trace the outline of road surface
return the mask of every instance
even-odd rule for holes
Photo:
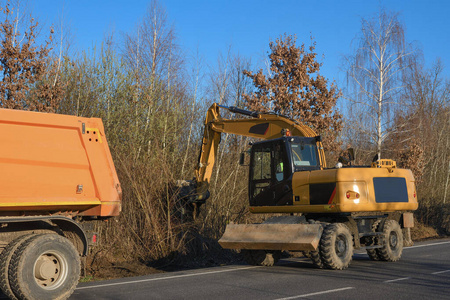
[[[372,262],[364,252],[356,252],[348,270],[340,271],[316,269],[306,258],[282,259],[275,267],[262,267],[239,265],[157,274],[138,277],[80,284],[70,299],[187,299],[271,299],[275,300],[302,299],[443,299],[450,299],[450,238],[417,243],[412,247],[405,248],[401,260],[397,262]]]

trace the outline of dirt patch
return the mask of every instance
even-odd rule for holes
[[[187,244],[184,252],[172,252],[167,257],[154,261],[144,261],[132,256],[122,253],[117,249],[109,247],[106,249],[98,248],[93,250],[86,260],[85,274],[82,278],[82,282],[140,276],[157,273],[170,272],[183,270],[194,269],[242,263],[242,258],[240,254],[234,251],[222,249],[216,240],[215,240],[198,235]]]
[[[120,262],[108,264],[97,264],[93,267],[88,269],[87,276],[85,276],[91,280],[105,280],[118,278],[133,277],[151,274],[165,272],[154,268],[149,267],[144,264],[134,261],[130,262]]]
[[[87,257],[86,261],[86,265],[84,269],[84,275],[81,281],[89,281],[106,280],[120,278],[141,276],[156,273],[165,272],[163,271],[147,265],[137,260],[130,259],[129,261],[122,258],[116,258],[110,253],[106,254],[101,251],[97,251]]]

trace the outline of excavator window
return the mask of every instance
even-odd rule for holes
[[[251,179],[254,184],[253,189],[253,198],[259,194],[266,189],[271,185],[271,181],[272,175],[271,177],[272,162],[271,157],[272,149],[269,147],[263,147],[254,152],[252,164],[252,175]]]
[[[278,181],[279,182],[284,180],[284,164],[283,155],[284,153],[282,149],[281,148],[281,144],[276,144],[278,145],[275,145],[273,154],[274,158],[275,171],[275,175],[276,181]]]
[[[271,179],[271,148],[269,147],[265,147],[267,148],[262,148],[255,152],[254,156],[253,165],[253,179],[256,180],[267,179]]]
[[[295,171],[307,170],[320,168],[319,167],[317,156],[317,148],[314,140],[306,138],[302,138],[304,139],[294,140],[291,144],[292,159]]]

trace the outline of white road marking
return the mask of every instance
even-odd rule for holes
[[[228,272],[233,271],[245,270],[250,269],[257,268],[260,266],[249,266],[251,267],[236,268],[214,271],[197,273],[189,274],[178,275],[163,277],[144,279],[131,281],[112,283],[108,283],[96,285],[75,288],[78,290],[96,288],[122,285],[138,283],[155,281],[173,279],[180,278],[197,276]],[[288,298],[282,298],[278,300],[284,299],[283,300],[300,298],[310,296],[323,294],[340,291],[342,290],[353,289],[353,287],[347,287],[347,288],[332,290],[321,292],[303,295],[296,296]],[[446,244],[450,244],[450,240],[446,242],[442,242],[422,245],[413,246],[405,248],[404,249],[432,246]],[[397,281],[402,280],[410,279],[410,277],[406,277],[408,278],[403,278],[392,280],[385,281],[385,283]],[[445,270],[447,271],[443,271],[432,273],[433,274],[439,274],[443,273],[450,272],[450,270]]]
[[[411,277],[406,277],[404,278],[399,278],[391,280],[384,281],[384,283],[388,283],[400,281],[411,279]]]
[[[431,274],[435,275],[445,273],[450,272],[450,270],[443,270],[445,271],[440,271],[432,273]]]
[[[346,288],[342,288],[330,290],[318,292],[306,294],[289,297],[276,299],[277,300],[288,300],[301,298],[313,296],[320,295],[337,292],[347,290],[354,289],[354,287],[344,287]]]
[[[76,290],[78,290],[96,288],[112,286],[131,284],[138,283],[155,281],[172,279],[197,276],[205,275],[235,271],[245,270],[250,269],[257,268],[260,266],[250,266],[252,267],[234,268],[229,269],[214,271],[197,273],[189,274],[178,275],[162,277],[145,279],[131,281],[112,283],[102,284],[90,286],[80,287],[76,288]]]
[[[416,248],[432,246],[446,244],[450,244],[450,241],[445,241],[447,242],[441,242],[428,244],[418,245],[406,247],[403,248],[403,250],[408,250],[412,248]],[[357,250],[361,252],[357,253],[355,251],[354,255],[368,256],[367,255],[365,251],[366,250]]]
[[[446,241],[448,242],[430,243],[432,244],[417,245],[403,248],[405,249],[403,250],[405,250],[413,248],[417,248],[422,247],[432,246],[446,244],[450,244],[450,241]]]

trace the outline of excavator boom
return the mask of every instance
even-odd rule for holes
[[[222,133],[226,133],[262,139],[266,140],[279,138],[287,134],[294,136],[307,137],[316,137],[317,135],[313,129],[287,117],[276,114],[266,113],[261,113],[244,110],[239,108],[222,106],[215,103],[207,110],[205,122],[199,162],[195,171],[195,181],[197,185],[197,194],[200,201],[204,201],[206,196],[209,195],[208,190],[210,179],[217,154],[218,146],[220,142]],[[247,116],[246,118],[234,119],[227,119],[222,117],[219,112],[219,108],[226,109],[231,112]],[[326,167],[325,157],[322,144],[319,138],[317,140],[317,145],[321,169]]]

